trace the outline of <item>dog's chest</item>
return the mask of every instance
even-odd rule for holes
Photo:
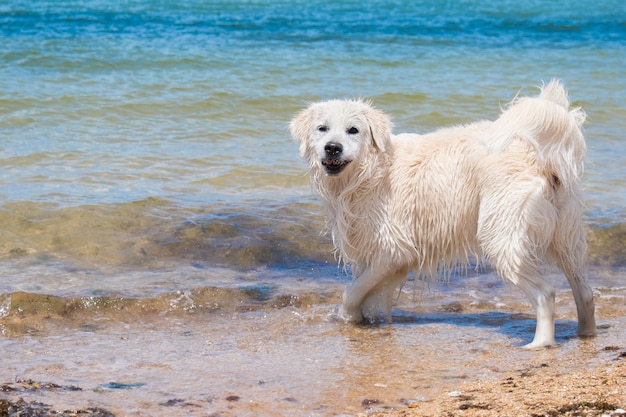
[[[391,214],[391,208],[388,201],[375,196],[371,195],[364,198],[348,202],[344,205],[340,205],[329,210],[329,219],[332,223],[333,241],[346,260],[361,262],[370,261],[375,258],[385,258],[390,259],[400,253],[406,254],[407,251],[414,251],[414,245],[405,232],[406,228],[402,227]]]

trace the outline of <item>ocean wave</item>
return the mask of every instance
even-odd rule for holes
[[[41,203],[8,203],[0,213],[0,228],[5,238],[1,245],[4,260],[27,257],[34,259],[58,259],[79,265],[95,265],[144,266],[157,265],[165,259],[229,267],[242,270],[258,267],[282,267],[311,262],[327,262],[332,260],[332,250],[327,238],[320,236],[321,220],[315,213],[320,209],[314,204],[300,203],[278,207],[251,207],[247,208],[222,206],[182,208],[167,200],[150,198],[130,203],[57,208]]]
[[[186,259],[209,264],[241,269],[264,267],[275,268],[303,267],[308,264],[323,264],[334,261],[329,240],[320,235],[320,221],[313,216],[300,208],[285,208],[273,210],[243,213],[216,213],[205,216],[199,216],[176,227],[169,233],[155,238],[145,249],[147,255],[159,258]]]
[[[173,318],[193,314],[226,314],[247,313],[257,311],[269,311],[287,308],[305,308],[338,302],[337,287],[330,287],[325,290],[318,289],[294,292],[287,292],[278,286],[248,283],[235,288],[221,287],[206,287],[161,293],[155,296],[138,298],[114,295],[104,296],[90,296],[66,297],[19,291],[0,295],[0,335],[36,334],[58,328],[72,327],[88,331],[95,331],[103,320],[138,323],[149,320],[151,316],[161,318]]]
[[[587,239],[588,241],[588,251],[590,263],[613,266],[621,266],[626,265],[626,222],[619,222],[601,226],[592,226],[588,227]]]
[[[84,267],[110,265],[146,268],[158,267],[165,261],[224,267],[239,270],[258,268],[294,268],[306,265],[336,264],[330,238],[321,234],[324,225],[319,206],[312,196],[299,201],[282,203],[258,201],[251,206],[217,204],[184,208],[171,201],[153,198],[122,204],[57,207],[39,203],[7,203],[0,212],[0,229],[4,238],[0,246],[0,256],[5,263],[20,259],[54,259]],[[626,264],[626,223],[618,222],[610,225],[588,225],[589,256],[591,264],[619,266]]]

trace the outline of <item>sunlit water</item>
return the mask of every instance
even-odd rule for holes
[[[590,255],[590,282],[594,285],[603,332],[594,342],[575,340],[574,306],[562,276],[551,275],[559,293],[557,333],[562,347],[551,355],[587,354],[608,344],[623,345],[626,247],[626,99],[626,5],[622,2],[565,2],[370,2],[365,8],[361,2],[156,2],[144,0],[132,3],[16,1],[0,4],[0,326],[2,334],[0,383],[23,377],[81,387],[84,391],[33,393],[32,398],[62,404],[97,404],[119,413],[161,415],[186,414],[327,415],[360,411],[370,398],[390,407],[455,386],[456,379],[493,378],[501,370],[534,357],[509,348],[530,341],[534,324],[529,306],[516,289],[503,284],[489,271],[469,271],[437,284],[408,283],[397,301],[393,325],[380,328],[351,327],[336,320],[335,311],[349,278],[333,257],[330,242],[323,235],[318,202],[311,194],[304,165],[286,127],[293,114],[312,100],[335,97],[368,97],[393,117],[397,131],[425,132],[444,125],[497,117],[500,108],[518,93],[535,94],[541,81],[556,77],[565,81],[574,104],[586,109],[589,156],[585,179]],[[132,385],[124,389],[111,388],[110,382]],[[492,352],[507,352],[503,360]]]

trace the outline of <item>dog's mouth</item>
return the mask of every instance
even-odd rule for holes
[[[331,159],[322,159],[321,162],[325,169],[327,174],[332,176],[337,175],[343,171],[344,169],[351,161],[347,160]]]

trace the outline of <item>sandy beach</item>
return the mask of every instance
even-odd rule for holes
[[[532,363],[522,369],[516,369],[506,373],[498,381],[462,384],[457,391],[452,391],[424,401],[409,401],[404,408],[387,409],[377,406],[377,399],[363,400],[364,410],[353,414],[357,416],[390,417],[450,416],[485,417],[490,416],[545,417],[568,416],[626,416],[626,347],[608,346],[604,350],[609,353],[606,359],[589,369],[580,363],[568,363],[569,371],[564,371],[560,364]],[[114,417],[113,413],[101,408],[88,408],[69,410],[58,410],[44,404],[35,402],[27,403],[22,400],[0,400],[0,416],[73,416]],[[30,381],[3,384],[0,388],[1,392],[44,389],[73,389]],[[235,409],[233,414],[211,414],[215,416],[237,415]],[[235,402],[239,399],[232,397],[230,401]]]
[[[615,353],[589,369],[582,363],[569,363],[570,371],[563,371],[559,364],[541,363],[532,363],[522,369],[511,370],[496,381],[463,384],[458,391],[449,392],[427,401],[410,403],[405,410],[382,411],[366,414],[380,417],[455,416],[482,417],[493,416],[545,417],[568,416],[626,416],[626,347],[607,346],[604,350]]]

